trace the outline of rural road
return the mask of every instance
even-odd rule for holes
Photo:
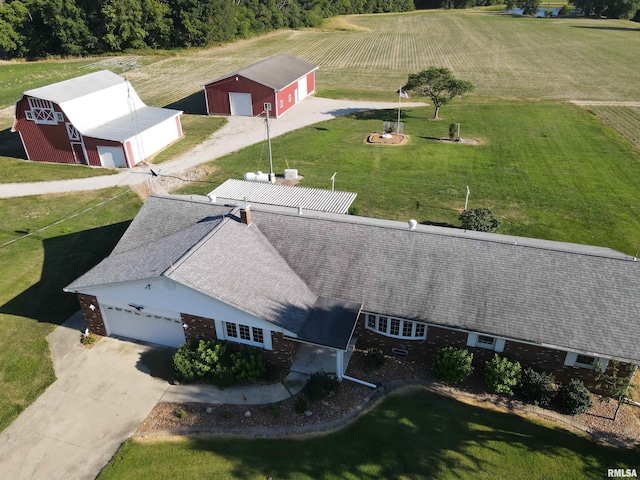
[[[179,176],[179,174],[194,167],[266,139],[263,118],[241,117],[228,117],[228,123],[195,148],[172,160],[152,167],[154,171],[163,175]],[[303,127],[349,114],[369,110],[397,108],[398,104],[394,102],[364,102],[326,99],[311,96],[307,98],[284,116],[270,121],[270,134],[272,138]],[[149,167],[136,167],[114,175],[45,182],[0,184],[0,198],[95,190],[115,186],[132,186],[144,183],[149,177]],[[403,102],[402,107],[419,107],[427,104],[416,102]]]

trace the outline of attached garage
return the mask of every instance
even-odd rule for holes
[[[204,90],[207,113],[217,115],[231,115],[258,116],[263,114],[266,109],[270,106],[270,116],[277,118],[306,97],[315,91],[315,72],[318,66],[284,53],[266,59],[233,72],[203,85]]]
[[[160,311],[149,312],[147,308],[139,310],[133,307],[127,308],[108,305],[101,305],[102,314],[108,334],[124,337],[176,348],[185,342],[185,337],[181,319],[179,315]]]

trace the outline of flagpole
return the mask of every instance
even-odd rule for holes
[[[399,90],[399,98],[398,115],[396,128],[396,132],[398,132],[399,129],[400,119],[401,100],[402,86]]]

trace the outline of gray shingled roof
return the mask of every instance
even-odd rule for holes
[[[24,95],[45,99],[60,104],[70,100],[82,97],[125,82],[124,78],[108,70],[102,70],[45,86],[30,90],[24,92]]]
[[[411,232],[405,223],[326,214],[293,215],[262,212],[254,209],[253,220],[281,255],[316,294],[362,303],[364,310],[542,344],[596,354],[640,360],[640,294],[640,266],[628,256],[608,249],[488,234],[466,233],[460,230],[420,226]]]
[[[232,209],[201,202],[189,202],[160,197],[150,197],[118,243],[109,257],[66,287],[66,291],[75,291],[84,287],[158,277],[180,259],[196,244],[221,223],[223,216],[229,213]]]
[[[167,272],[165,276],[244,311],[294,332],[298,330],[316,301],[317,297],[287,264],[254,224],[247,226],[234,218],[228,218],[199,245]]]
[[[239,75],[269,87],[275,90],[280,90],[285,87],[296,81],[303,76],[317,69],[318,66],[297,58],[285,53],[282,53],[263,60],[223,76],[205,84],[205,86],[214,83],[232,76]]]

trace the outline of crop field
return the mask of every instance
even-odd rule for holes
[[[605,122],[636,147],[640,148],[640,107],[606,106],[592,106],[588,109],[593,112],[596,116]]]

